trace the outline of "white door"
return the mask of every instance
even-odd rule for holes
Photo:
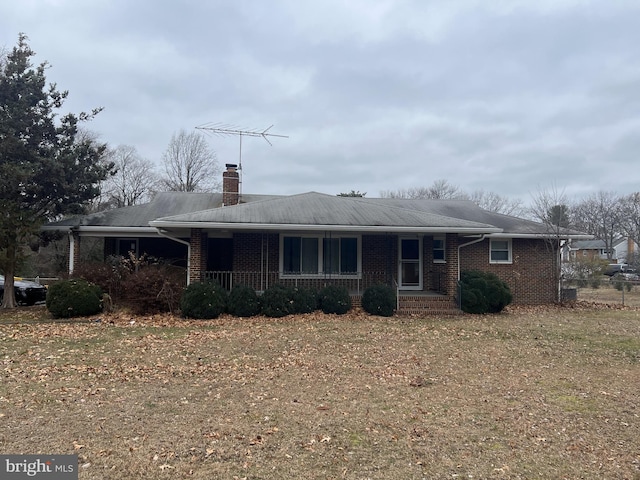
[[[413,238],[399,238],[399,271],[398,275],[399,281],[399,288],[403,290],[422,290],[422,237],[415,237]]]

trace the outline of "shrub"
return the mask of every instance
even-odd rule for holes
[[[462,310],[468,313],[482,314],[485,313],[498,313],[512,301],[512,295],[507,284],[501,280],[493,273],[477,271],[468,271],[462,273],[460,282],[462,303],[461,304]]]
[[[273,285],[265,290],[261,298],[262,308],[262,313],[267,316],[276,318],[285,316],[294,312],[293,306],[292,291],[281,285]]]
[[[351,308],[351,300],[348,291],[345,287],[337,285],[328,285],[321,290],[318,297],[319,308],[325,313],[330,314],[330,313],[341,314],[348,312]]]
[[[227,311],[231,314],[240,317],[250,317],[258,314],[261,310],[261,303],[254,289],[248,286],[242,285],[238,285],[233,288],[228,299]]]
[[[373,315],[378,315],[387,317],[392,316],[396,306],[396,293],[393,288],[387,285],[380,284],[380,285],[371,286],[364,291],[362,298],[362,306],[365,311]]]
[[[127,306],[135,313],[142,314],[161,312],[173,312],[178,309],[185,284],[185,273],[184,269],[167,265],[149,265],[139,267],[139,271],[130,272],[122,281],[123,292],[122,297]]]
[[[289,290],[292,302],[292,307],[293,313],[310,313],[318,309],[318,292],[312,289],[295,287]]]
[[[187,318],[204,319],[212,319],[216,318],[225,311],[227,303],[227,292],[217,283],[207,282],[205,283],[194,283],[189,285],[184,291],[181,302],[181,308],[183,317]]]
[[[46,303],[47,308],[54,318],[67,318],[77,316],[87,316],[99,313],[102,309],[102,291],[99,286],[90,283],[82,279],[70,279],[55,283],[50,286],[47,294]]]

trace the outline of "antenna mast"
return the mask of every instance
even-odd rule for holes
[[[269,130],[274,126],[272,125],[262,131],[258,130],[243,130],[231,125],[216,123],[208,123],[194,128],[196,128],[218,136],[239,136],[239,170],[242,170],[242,136],[253,137],[262,137],[269,145],[273,146],[268,137],[290,138],[288,136],[269,133]]]

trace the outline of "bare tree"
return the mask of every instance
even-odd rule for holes
[[[135,147],[127,145],[120,145],[114,149],[108,151],[106,158],[115,164],[115,173],[103,182],[101,196],[103,201],[110,207],[122,207],[135,205],[149,200],[155,191],[158,179],[151,161],[140,156]]]
[[[219,174],[220,170],[215,153],[208,145],[203,135],[198,132],[187,133],[184,129],[173,134],[167,149],[163,155],[163,160],[165,172],[160,181],[162,186],[171,191],[195,192],[200,191],[214,191],[220,188]]]
[[[560,254],[563,243],[566,238],[566,230],[569,226],[569,212],[568,201],[564,191],[560,191],[554,186],[547,190],[541,189],[533,196],[530,208],[530,215],[536,220],[545,225],[546,229],[545,244],[548,253],[551,252],[552,264],[552,280],[557,287],[556,292],[556,301],[560,300],[561,260]]]
[[[629,195],[622,197],[620,202],[621,214],[621,228],[623,233],[637,245],[640,245],[640,192],[636,192]],[[628,263],[631,263],[630,259],[626,259]],[[634,260],[637,260],[637,251]]]
[[[506,215],[521,216],[524,214],[524,210],[522,201],[518,199],[511,199],[493,192],[488,192],[481,189],[479,190],[475,190],[469,197],[470,200],[482,208],[489,211]]]
[[[432,186],[426,187],[413,187],[406,189],[400,189],[393,191],[391,190],[381,191],[381,198],[396,198],[419,199],[463,199],[468,197],[458,188],[460,187],[450,184],[446,179],[441,179],[433,182]]]
[[[620,198],[613,192],[600,191],[591,195],[577,204],[573,210],[573,224],[579,229],[594,236],[604,242],[608,260],[612,260],[613,256],[613,245],[615,240],[620,236],[623,229],[622,214],[621,207],[622,203]]]

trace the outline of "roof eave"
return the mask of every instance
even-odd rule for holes
[[[181,222],[153,221],[149,223],[154,228],[173,229],[195,228],[208,229],[233,230],[282,231],[341,231],[383,233],[387,232],[400,233],[436,233],[485,234],[502,232],[502,229],[494,227],[455,227],[433,226],[403,226],[335,225],[299,224],[230,223],[198,222]]]
[[[43,226],[42,229],[50,231],[64,231],[76,233],[81,236],[96,236],[111,237],[134,236],[157,236],[158,234],[157,229],[152,227],[125,227],[103,226],[65,226],[63,228],[52,226]]]
[[[547,233],[511,233],[502,231],[504,232],[490,234],[487,236],[494,238],[504,238],[537,239],[561,239],[566,240],[570,239],[575,240],[586,240],[593,239],[593,235],[581,234],[569,234]]]

